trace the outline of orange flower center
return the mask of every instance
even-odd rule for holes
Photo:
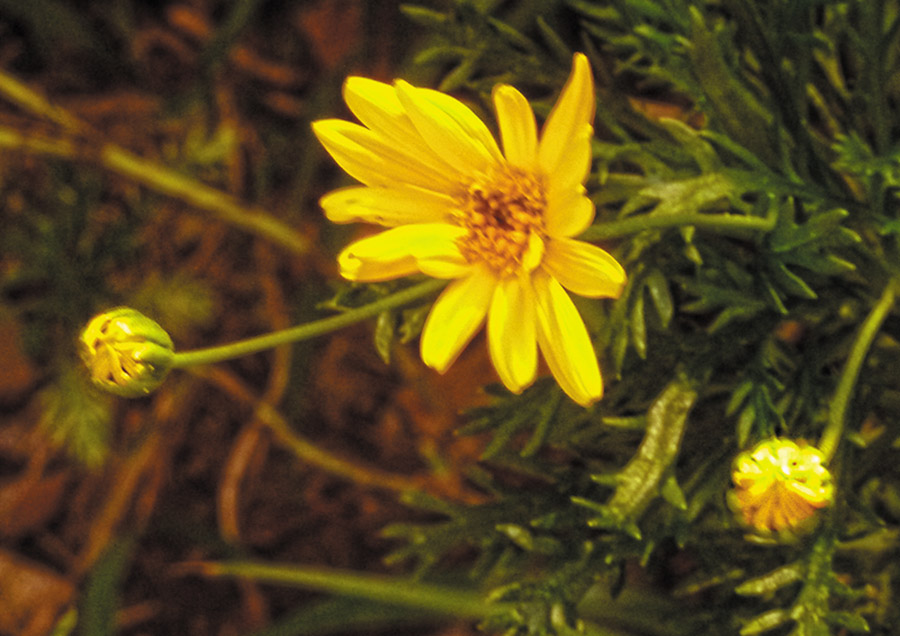
[[[546,206],[546,197],[543,179],[538,175],[514,166],[504,164],[492,168],[485,174],[469,183],[458,198],[459,206],[453,222],[469,231],[459,242],[461,252],[469,263],[485,263],[501,277],[520,270],[531,271],[539,264],[543,253],[543,217]]]

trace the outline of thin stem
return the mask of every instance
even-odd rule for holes
[[[299,254],[308,251],[309,244],[306,238],[258,208],[245,208],[229,195],[167,168],[141,158],[114,144],[104,143],[100,151],[100,162],[108,169],[166,195],[178,198],[194,206],[212,212],[225,222],[268,239]],[[49,101],[46,97],[12,76],[0,71],[0,94],[22,108],[59,125],[71,133],[90,134],[89,126],[62,108]],[[26,136],[12,129],[0,128],[0,146],[25,150],[33,153],[68,158],[91,157],[92,149],[82,150],[71,140]],[[231,18],[239,20],[255,8],[255,2],[241,4]]]
[[[723,233],[734,233],[745,236],[748,231],[770,232],[774,227],[776,219],[774,215],[763,217],[748,216],[733,214],[707,214],[684,213],[658,216],[641,215],[599,224],[590,227],[581,234],[579,238],[590,241],[616,238],[638,233],[644,230],[688,226],[716,229]]]
[[[447,284],[446,280],[432,279],[388,296],[370,304],[350,310],[338,315],[267,334],[219,346],[191,351],[176,353],[173,362],[173,367],[186,367],[205,364],[211,364],[234,358],[245,356],[281,345],[300,341],[329,333],[377,315],[387,310],[396,308],[433,294]]]
[[[262,236],[298,254],[306,252],[309,246],[308,239],[280,221],[261,210],[242,206],[231,196],[191,178],[139,157],[116,145],[106,143],[101,152],[101,162],[108,169],[162,193],[182,200],[193,206],[213,212],[228,224]]]
[[[884,29],[885,19],[884,2],[880,0],[874,0],[866,4],[866,9],[862,14],[864,31],[874,36],[863,40],[866,44],[866,51],[862,54],[867,57],[865,66],[868,89],[866,93],[869,100],[869,119],[874,131],[875,151],[877,155],[887,152],[889,143],[889,123],[888,115],[889,111],[884,68],[886,47],[883,48],[884,40],[880,36]]]
[[[892,278],[886,286],[880,298],[862,324],[840,377],[839,382],[830,406],[827,426],[818,445],[828,462],[832,458],[843,434],[846,412],[856,384],[862,364],[875,338],[895,301],[897,281]]]
[[[247,561],[230,562],[204,562],[184,565],[181,569],[189,571],[195,569],[208,576],[225,576],[251,579],[257,581],[307,588],[344,596],[362,598],[376,602],[433,611],[458,617],[481,618],[500,608],[500,604],[487,602],[481,594],[469,590],[426,583],[418,580],[319,567],[309,567],[289,565],[277,565]]]
[[[228,562],[187,562],[176,568],[182,574],[198,573],[205,576],[244,578],[256,581],[315,590],[345,597],[364,599],[372,602],[463,618],[479,619],[502,614],[513,609],[511,603],[492,601],[476,590],[425,582],[418,578],[391,576],[321,567],[275,564],[253,561],[232,561]],[[683,634],[683,631],[666,623],[664,617],[672,612],[673,607],[664,601],[651,596],[630,592],[627,588],[617,600],[610,599],[601,585],[597,585],[583,600],[583,613],[588,615],[585,634]]]
[[[41,94],[12,76],[0,71],[0,94],[4,95],[12,102],[22,108],[62,126],[70,130],[79,130],[85,127],[83,123],[63,109],[51,103]]]
[[[27,135],[8,127],[0,127],[0,148],[10,149],[73,160],[82,159],[99,162],[104,168],[165,195],[177,198],[197,208],[211,212],[224,222],[267,239],[298,254],[306,253],[309,246],[308,239],[290,227],[258,208],[242,206],[234,197],[166,167],[144,159],[114,144],[106,143],[97,150],[86,146],[84,140]]]

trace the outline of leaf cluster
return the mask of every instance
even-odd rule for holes
[[[630,281],[619,300],[579,304],[611,381],[603,403],[578,413],[552,387],[539,383],[518,397],[494,391],[491,405],[473,412],[464,433],[490,433],[483,461],[541,479],[524,493],[487,482],[491,504],[439,510],[445,521],[390,531],[408,542],[396,554],[435,568],[463,545],[474,553],[470,575],[496,596],[522,604],[491,626],[531,635],[624,626],[578,605],[599,586],[624,600],[637,582],[617,574],[636,560],[649,576],[670,570],[675,553],[689,560],[691,573],[676,580],[675,590],[711,608],[693,633],[893,633],[897,613],[887,609],[900,581],[900,569],[882,560],[897,550],[896,470],[898,394],[889,379],[898,352],[897,320],[890,314],[872,345],[846,414],[847,441],[832,466],[839,486],[836,504],[811,534],[785,544],[753,547],[724,502],[731,457],[755,442],[775,435],[816,440],[834,416],[838,382],[866,314],[897,274],[900,83],[900,5],[894,1],[582,0],[512,7],[459,0],[447,13],[410,7],[407,14],[437,34],[417,62],[445,65],[444,89],[470,91],[483,100],[496,80],[517,83],[541,98],[557,89],[572,49],[588,52],[598,79],[598,132],[589,191],[598,208],[597,221],[582,236],[611,250],[627,269]],[[621,633],[678,633],[678,628],[650,632],[632,624]],[[670,615],[689,621],[690,610],[675,606]]]

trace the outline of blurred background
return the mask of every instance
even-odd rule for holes
[[[380,340],[373,321],[321,339],[190,372],[177,370],[153,396],[130,401],[101,395],[87,383],[74,346],[80,328],[96,312],[119,305],[134,306],[164,326],[180,351],[224,343],[332,314],[322,304],[337,293],[334,253],[360,229],[325,225],[316,199],[347,181],[311,135],[310,122],[321,117],[350,117],[339,96],[346,75],[433,81],[421,65],[410,71],[411,54],[423,43],[395,0],[0,0],[0,490],[0,634],[38,636],[47,634],[214,635],[306,633],[317,626],[293,618],[315,595],[298,590],[202,577],[180,565],[197,560],[242,557],[379,572],[390,542],[378,534],[387,523],[412,517],[396,495],[410,485],[455,501],[479,500],[460,475],[479,453],[478,439],[453,437],[460,410],[480,399],[476,387],[493,379],[481,345],[473,346],[445,378],[425,370],[414,347]],[[427,624],[413,630],[468,630]],[[260,416],[259,404],[278,410]],[[341,618],[325,613],[321,624]]]

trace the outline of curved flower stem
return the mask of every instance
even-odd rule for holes
[[[85,128],[84,124],[65,110],[53,104],[43,95],[14,77],[0,70],[0,93],[20,107],[48,120],[60,125],[69,130],[79,130]]]
[[[23,108],[62,127],[67,134],[56,137],[29,135],[8,127],[0,127],[0,147],[69,159],[84,159],[97,162],[108,170],[165,195],[180,199],[197,208],[209,211],[228,224],[258,235],[299,255],[309,250],[309,239],[259,208],[244,206],[232,196],[169,168],[138,156],[115,144],[96,139],[100,136],[86,123],[51,102],[42,94],[10,75],[0,71],[0,95]]]
[[[638,233],[644,230],[688,226],[715,229],[724,234],[733,233],[743,235],[753,231],[768,232],[774,229],[776,220],[775,214],[764,217],[748,216],[736,214],[707,214],[685,213],[658,216],[640,215],[594,225],[585,230],[579,238],[588,241],[616,238]]]
[[[446,285],[447,281],[439,279],[432,279],[393,294],[370,304],[327,318],[307,323],[279,331],[219,346],[174,354],[172,366],[178,368],[214,363],[255,353],[285,344],[297,342],[329,333],[377,315],[387,310],[397,308],[433,294]]]
[[[274,564],[250,561],[234,561],[230,562],[209,562],[185,563],[180,569],[186,572],[197,571],[207,576],[219,576],[245,578],[257,581],[310,589],[392,605],[397,605],[465,618],[483,618],[502,605],[495,603],[490,603],[478,592],[455,587],[427,583],[417,579],[334,569],[324,567]]]
[[[833,457],[842,436],[845,424],[845,415],[857,381],[862,364],[875,338],[894,303],[898,281],[892,279],[887,284],[880,298],[862,324],[840,377],[829,411],[828,422],[818,445],[827,462]]]
[[[107,143],[100,149],[100,161],[105,168],[163,194],[179,199],[197,208],[211,212],[230,225],[265,238],[297,254],[303,254],[309,250],[309,240],[291,227],[260,209],[241,205],[234,197],[185,175],[140,157],[114,144]]]
[[[12,128],[0,126],[0,148],[72,160],[82,159],[97,163],[109,171],[131,180],[159,193],[179,199],[195,207],[212,213],[225,223],[269,240],[297,254],[305,253],[309,247],[309,240],[289,226],[258,208],[249,208],[242,205],[232,196],[164,166],[142,158],[114,144],[102,143],[99,148],[91,147],[82,138],[66,137],[52,137],[24,134]]]
[[[250,561],[199,561],[180,564],[174,567],[176,574],[249,579],[258,582],[314,590],[347,598],[355,598],[385,605],[405,608],[410,611],[472,619],[483,619],[517,610],[513,603],[496,600],[477,590],[456,585],[438,584],[407,576],[395,576],[316,566]],[[683,636],[687,633],[664,619],[674,611],[674,604],[645,592],[637,593],[626,589],[614,600],[609,597],[602,585],[595,585],[582,602],[588,616],[583,634],[644,634],[656,636]]]

